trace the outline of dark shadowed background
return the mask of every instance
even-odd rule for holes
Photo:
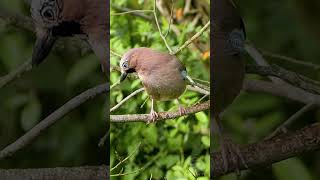
[[[309,67],[295,64],[276,58],[265,57],[271,63],[279,65],[285,68],[299,73],[316,80],[320,80],[319,67],[320,62],[319,39],[320,32],[319,25],[319,13],[320,3],[317,1],[288,1],[284,0],[274,1],[255,1],[246,0],[242,1],[236,1],[244,20],[246,27],[248,40],[261,50],[275,53],[295,58],[304,62],[310,62],[318,65]],[[241,144],[252,143],[260,140],[271,133],[278,126],[301,108],[304,105],[293,101],[262,94],[253,94],[243,93],[232,106],[227,113],[223,122],[227,130],[231,135],[233,140]],[[319,179],[320,175],[320,169],[319,152],[317,151],[282,161],[264,169],[256,169],[248,171],[244,171],[241,179],[250,179],[301,180]],[[317,109],[308,112],[298,119],[288,130],[295,130],[320,120],[320,111]],[[218,178],[224,180],[236,179],[235,174]],[[252,59],[248,57],[246,62],[253,63]],[[256,78],[256,76],[251,75],[247,78]]]
[[[101,71],[99,62],[95,55],[89,51],[79,47],[79,43],[72,43],[72,38],[61,40],[43,64],[24,75],[17,80],[5,87],[0,89],[0,149],[13,142],[29,130],[40,121],[69,100],[83,91],[89,88],[105,82],[105,78]],[[5,160],[0,160],[0,168],[36,168],[64,166],[98,165],[105,164],[106,156],[105,147],[98,148],[99,139],[104,135],[105,127],[105,122],[103,118],[103,114],[106,110],[106,95],[101,95],[96,98],[89,101],[70,113],[45,132],[30,145],[13,156]],[[13,70],[31,57],[35,35],[31,32],[24,29],[7,24],[0,17],[0,72],[1,76]],[[0,1],[0,9],[1,13],[10,12],[30,16],[29,10],[29,6],[22,1],[18,0],[11,1],[7,0]],[[85,44],[80,46],[88,47]]]

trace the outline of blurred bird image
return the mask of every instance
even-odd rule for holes
[[[238,147],[225,137],[224,132],[223,134],[220,118],[221,113],[233,102],[240,92],[242,88],[245,72],[245,63],[241,55],[244,51],[245,34],[245,30],[243,22],[232,1],[226,0],[222,0],[220,1],[215,1],[213,12],[214,12],[213,38],[212,40],[213,56],[213,102],[214,118],[218,126],[218,131],[220,138],[220,144],[222,151],[225,171],[228,169],[228,162],[227,155],[233,161],[245,163],[239,151]]]
[[[65,36],[84,35],[85,39],[90,45],[92,49],[99,59],[104,72],[108,74],[109,66],[107,61],[108,55],[108,50],[107,37],[109,32],[108,28],[107,7],[107,0],[31,0],[31,13],[35,26],[37,39],[33,50],[32,61],[33,66],[40,64],[48,55],[57,38]]]
[[[120,62],[121,73],[120,81],[122,81],[127,77],[128,73],[136,72],[142,82],[145,89],[147,93],[150,97],[152,103],[150,115],[151,117],[151,121],[154,122],[158,118],[158,114],[154,109],[154,105],[155,101],[166,101],[176,99],[178,100],[179,96],[183,94],[186,88],[187,83],[188,85],[193,83],[192,79],[188,76],[185,68],[179,60],[175,56],[153,50],[149,48],[142,47],[140,48],[135,48],[130,50],[123,55]],[[179,111],[182,116],[184,113],[184,108],[179,104]]]

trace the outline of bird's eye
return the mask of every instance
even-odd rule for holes
[[[49,21],[54,21],[55,19],[55,15],[54,6],[53,6],[49,4],[45,4],[41,10],[41,14],[43,18]]]
[[[125,61],[122,65],[123,68],[128,68],[129,66],[127,61]]]
[[[43,14],[44,17],[49,20],[54,20],[54,14],[52,10],[46,10]]]

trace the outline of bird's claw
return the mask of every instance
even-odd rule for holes
[[[150,124],[152,121],[152,123],[156,121],[157,120],[159,116],[157,112],[153,110],[151,110],[150,114],[150,118],[147,122],[147,124]]]
[[[236,144],[231,141],[232,140],[228,138],[224,138],[224,140],[221,145],[222,155],[224,167],[224,171],[227,172],[228,172],[229,164],[228,158],[226,157],[230,157],[230,161],[237,165],[236,171],[238,176],[239,174],[240,176],[240,166],[242,165],[246,168],[248,168],[248,166],[243,157],[240,150],[239,145]]]
[[[180,104],[179,108],[179,112],[180,116],[182,116],[186,114],[186,109],[182,106]]]

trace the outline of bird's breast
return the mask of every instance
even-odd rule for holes
[[[150,74],[140,73],[138,73],[139,77],[141,80],[144,86],[146,91],[150,96],[152,99],[162,101],[166,101],[178,98],[178,97],[184,93],[186,87],[186,83],[178,72],[174,72],[160,73],[154,72]]]

